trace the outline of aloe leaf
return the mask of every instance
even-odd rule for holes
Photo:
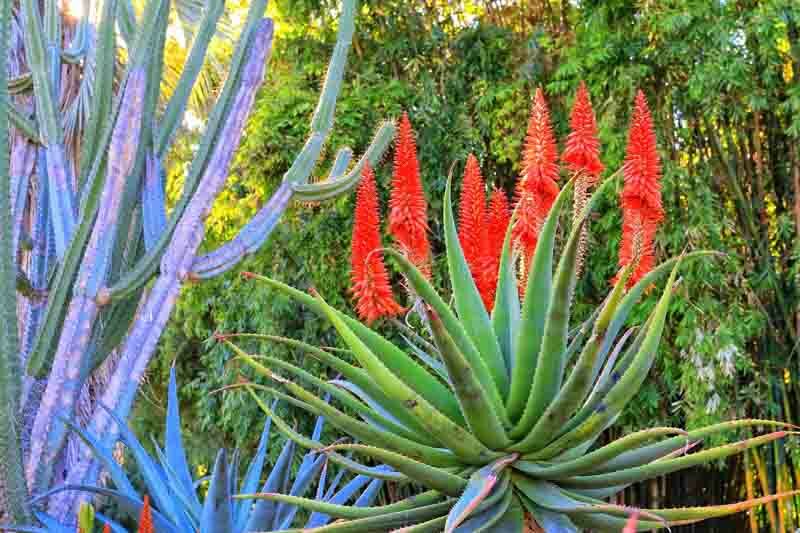
[[[783,438],[792,433],[787,431],[778,431],[764,435],[740,441],[736,443],[725,445],[676,458],[658,460],[651,463],[623,470],[601,474],[571,477],[560,481],[565,486],[579,488],[601,488],[616,485],[632,483],[670,473],[694,466],[725,458],[757,446]]]
[[[619,277],[612,292],[594,323],[592,336],[584,347],[566,383],[557,392],[555,397],[527,435],[511,448],[524,453],[538,450],[548,442],[576,411],[588,394],[592,385],[592,374],[610,322],[617,309],[624,292],[624,288],[632,270],[629,265]]]
[[[525,496],[521,496],[520,500],[525,508],[534,518],[540,527],[546,532],[569,533],[579,533],[580,530],[576,527],[567,515],[543,508],[535,504]]]
[[[795,490],[776,494],[770,495],[759,498],[755,498],[731,504],[693,507],[662,509],[650,509],[646,511],[659,515],[670,522],[677,521],[684,523],[691,521],[697,521],[723,517],[757,507],[771,502],[794,497],[800,494],[800,490]]]
[[[524,526],[525,518],[522,505],[519,498],[515,495],[512,499],[509,506],[506,511],[498,521],[492,525],[492,533],[518,533],[524,530]]]
[[[515,462],[514,468],[522,471],[537,479],[547,479],[552,480],[584,473],[628,451],[639,448],[643,443],[665,435],[689,435],[686,431],[680,429],[667,427],[658,427],[632,433],[616,440],[592,452],[570,461],[542,464],[544,463],[534,463],[523,460]]]
[[[596,514],[587,514],[571,516],[571,520],[580,527],[592,530],[607,531],[622,531],[628,524],[628,519],[601,513]],[[636,526],[636,531],[654,531],[668,528],[670,524],[653,521],[648,521],[640,519]]]
[[[601,433],[620,413],[625,406],[638,391],[653,363],[660,342],[676,276],[681,262],[677,262],[674,267],[663,293],[653,313],[642,344],[629,368],[612,388],[601,405],[579,426],[559,438],[534,456],[538,459],[549,459],[559,452],[590,440]]]
[[[446,516],[442,516],[418,524],[393,530],[393,533],[441,533],[446,522]]]
[[[395,529],[430,520],[433,518],[445,515],[453,502],[447,501],[413,509],[388,513],[377,516],[347,521],[342,521],[314,529],[314,533],[362,533],[368,531],[372,533],[395,531]],[[309,533],[305,530],[293,529],[285,531],[287,533]]]
[[[271,409],[263,401],[254,391],[254,385],[249,385],[245,388],[263,412],[272,419],[280,431],[293,442],[308,449],[324,451],[326,447],[321,443],[301,435]],[[407,482],[409,478],[396,472],[386,472],[381,469],[365,466],[335,452],[326,452],[327,456],[333,461],[347,468],[354,473],[368,475],[374,478],[398,482]],[[301,408],[311,411],[311,407],[301,403]],[[271,391],[277,395],[278,391]]]
[[[445,531],[450,533],[467,519],[489,495],[506,467],[517,459],[516,454],[498,460],[481,468],[471,476],[467,485],[460,497],[448,515]]]
[[[372,480],[368,477],[363,475],[358,475],[352,479],[333,495],[325,499],[323,495],[324,500],[331,504],[342,505],[347,502],[366,486],[365,492],[369,490],[374,490],[375,495],[383,484],[383,480]],[[305,525],[306,528],[316,527],[327,524],[331,518],[329,515],[320,513],[313,513],[309,518]],[[324,488],[324,484],[321,478],[318,488]],[[339,474],[343,474],[345,470],[341,470]],[[317,499],[321,499],[318,494]],[[373,489],[374,485],[378,487]]]
[[[349,450],[366,455],[390,466],[425,486],[447,495],[458,496],[467,485],[467,480],[439,468],[434,467],[398,453],[376,447],[357,444],[341,444],[328,447],[328,449],[336,451],[343,450]]]
[[[301,497],[309,490],[313,481],[319,474],[323,466],[326,462],[326,456],[322,454],[315,458],[310,454],[306,454],[306,458],[312,459],[308,464],[302,465],[297,474],[290,490],[290,495]],[[297,507],[279,503],[276,513],[276,520],[273,524],[272,529],[280,531],[286,529],[291,526],[298,509]]]
[[[599,474],[623,470],[644,465],[678,451],[682,450],[686,453],[696,444],[709,436],[742,428],[759,426],[788,428],[793,426],[784,423],[767,420],[753,419],[744,419],[725,422],[689,431],[685,436],[674,437],[640,448],[625,452],[592,469],[590,473]]]
[[[317,414],[329,417],[331,423],[346,432],[353,435],[366,442],[380,446],[386,446],[399,452],[441,466],[445,465],[449,466],[456,462],[456,458],[448,452],[444,453],[441,448],[430,447],[385,430],[374,427],[349,416],[320,400],[304,389],[290,382],[282,384],[294,395],[315,409]]]
[[[491,449],[503,449],[510,443],[502,423],[490,402],[486,392],[480,384],[472,367],[461,352],[445,329],[438,315],[432,310],[427,313],[433,336],[447,369],[455,394],[459,401],[462,411],[473,434],[484,444]]]
[[[469,432],[436,409],[429,402],[390,371],[331,308],[322,299],[318,298],[323,307],[323,311],[353,352],[356,357],[378,386],[382,387],[388,396],[403,403],[406,408],[430,434],[458,456],[468,461],[473,461],[479,464],[491,456],[489,450]]]
[[[245,494],[234,496],[238,499],[254,499],[285,503],[315,512],[323,513],[340,519],[356,519],[380,516],[395,512],[400,512],[430,505],[435,503],[442,499],[442,495],[434,491],[429,491],[389,505],[370,507],[359,507],[348,505],[335,504],[323,501],[270,492],[266,492],[255,494]]]
[[[439,316],[446,330],[470,364],[493,405],[495,411],[507,426],[507,414],[496,383],[483,357],[459,320],[447,304],[436,291],[427,278],[401,253],[395,250],[388,249],[384,252],[395,259],[399,268],[406,278],[413,289]]]
[[[498,273],[498,279],[494,305],[491,317],[492,328],[497,339],[510,376],[512,375],[515,362],[516,349],[519,333],[521,313],[517,280],[512,259],[511,238],[511,229],[513,224],[509,224],[509,228],[506,234],[502,250]]]
[[[465,330],[474,343],[487,366],[501,395],[505,397],[509,389],[508,372],[497,338],[492,328],[491,322],[467,263],[457,233],[452,206],[452,179],[448,179],[443,202],[443,221],[445,233],[446,252],[456,310]]]
[[[418,438],[417,434],[409,430],[395,419],[387,418],[384,414],[391,415],[374,402],[372,404],[359,402],[334,384],[326,382],[296,366],[276,358],[265,356],[252,356],[242,351],[233,343],[226,341],[238,354],[237,359],[243,360],[262,376],[269,377],[273,374],[269,369],[259,363],[259,359],[268,362],[273,366],[288,371],[306,382],[319,388],[332,395],[344,405],[366,419],[374,422],[391,432],[413,440],[419,440],[429,445],[438,445],[426,437]],[[373,409],[372,405],[379,408],[380,412]]]
[[[499,501],[483,509],[476,512],[458,526],[451,530],[454,533],[470,533],[493,532],[497,531],[495,526],[503,517],[509,508],[514,497],[513,491],[506,488],[505,490],[499,491],[500,495]],[[488,498],[485,503],[488,503]]]
[[[514,440],[526,435],[540,419],[561,388],[566,361],[566,354],[570,312],[577,278],[577,270],[576,265],[583,227],[596,201],[613,181],[609,179],[597,188],[573,226],[558,265],[546,315],[541,343],[529,396],[521,417],[511,434]]]
[[[571,180],[559,193],[541,230],[530,269],[524,297],[514,360],[514,367],[511,378],[511,385],[506,406],[511,420],[517,421],[522,414],[527,402],[537,363],[543,335],[546,315],[550,302],[552,283],[552,268],[556,229],[560,212],[573,185]]]
[[[392,414],[400,420],[404,426],[408,427],[417,434],[426,432],[403,408],[401,403],[387,397],[383,392],[362,369],[355,367],[324,350],[304,342],[277,336],[250,334],[246,336],[277,342],[300,349],[338,372],[361,389],[371,398],[378,402],[383,409]]]

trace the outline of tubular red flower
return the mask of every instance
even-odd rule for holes
[[[459,204],[459,240],[471,273],[486,308],[490,310],[493,299],[493,291],[489,285],[490,279],[486,274],[487,262],[489,255],[489,247],[487,221],[485,188],[478,161],[471,153],[467,159],[462,184],[462,189]]]
[[[152,519],[152,515],[149,500],[149,496],[145,494],[139,518],[138,533],[154,533],[154,529]]]
[[[430,245],[428,237],[427,204],[420,176],[414,133],[408,116],[405,112],[399,121],[394,161],[394,169],[389,207],[389,231],[403,252],[428,276],[430,269]]]
[[[535,250],[539,232],[559,192],[559,188],[556,182],[559,172],[557,147],[550,122],[549,113],[542,89],[538,87],[534,99],[525,144],[523,160],[523,173],[516,190],[516,207],[517,215],[513,231],[514,242],[522,251],[525,271]]]
[[[633,285],[652,269],[655,261],[653,246],[658,224],[664,218],[660,188],[660,162],[657,150],[655,133],[652,118],[644,95],[640,90],[636,97],[625,160],[623,165],[624,183],[621,199],[623,214],[623,230],[620,248],[619,263],[622,268],[634,261],[638,262],[628,282],[629,287]]]
[[[505,193],[502,189],[496,188],[491,192],[487,217],[488,237],[488,256],[485,262],[486,289],[490,291],[491,302],[488,308],[492,309],[499,275],[499,266],[504,242],[511,216],[508,200]]]
[[[360,317],[370,323],[381,317],[398,315],[402,310],[401,306],[395,301],[381,250],[380,221],[378,198],[374,175],[368,163],[362,172],[362,178],[357,193],[351,248],[351,276],[352,284],[351,291],[356,304],[356,309]]]
[[[572,172],[585,176],[590,185],[596,182],[604,168],[599,156],[600,143],[597,134],[596,120],[585,83],[581,82],[577,91],[570,118],[571,131],[567,139],[564,151],[561,158]]]

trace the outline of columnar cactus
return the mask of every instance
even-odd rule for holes
[[[383,123],[363,157],[347,172],[353,154],[348,147],[339,151],[328,180],[311,185],[307,182],[333,125],[335,106],[354,29],[355,0],[343,0],[337,41],[306,143],[271,198],[232,241],[205,255],[198,254],[210,208],[226,181],[228,170],[268,64],[273,39],[273,21],[263,18],[267,0],[253,0],[231,59],[230,67],[184,182],[182,195],[168,216],[166,212],[163,163],[183,117],[223,8],[223,0],[209,0],[178,83],[163,112],[158,111],[170,0],[148,0],[141,17],[136,17],[129,0],[84,1],[86,17],[76,24],[60,14],[58,0],[43,1],[21,0],[16,11],[7,0],[2,1],[2,38],[16,23],[24,39],[1,39],[12,79],[0,81],[0,144],[2,181],[0,221],[13,231],[0,234],[2,290],[9,292],[4,299],[0,356],[0,452],[4,460],[0,472],[0,505],[16,522],[29,518],[28,495],[43,492],[55,483],[92,484],[101,467],[86,446],[75,460],[64,461],[68,426],[88,379],[101,364],[110,376],[104,388],[93,393],[122,420],[128,416],[140,381],[184,282],[222,274],[265,242],[291,200],[323,200],[353,188],[367,162],[377,162],[395,134],[392,122]],[[109,412],[98,407],[89,418],[87,430],[112,442],[120,429]],[[65,129],[64,103],[86,96],[88,123],[82,128]],[[74,496],[62,495],[49,501],[49,511],[62,519],[75,515]],[[125,49],[125,63],[118,64],[118,37]],[[96,25],[87,17],[97,12]]]

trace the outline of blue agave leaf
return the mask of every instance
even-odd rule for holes
[[[101,513],[95,512],[95,519],[96,523],[106,525],[104,524],[108,524],[113,533],[128,533],[126,529],[121,525],[107,516]]]
[[[353,497],[355,493],[370,482],[371,478],[361,475],[355,477],[350,481],[330,498],[325,500],[327,503],[338,504],[344,504]],[[329,515],[317,512],[313,512],[305,527],[310,528],[319,527],[328,523],[330,519]]]
[[[268,417],[261,435],[260,441],[254,457],[248,468],[241,486],[239,492],[243,494],[251,494],[257,491],[258,486],[265,462],[268,449],[269,436],[271,427],[271,418]],[[235,531],[244,531],[250,511],[253,502],[238,500],[234,503]],[[273,410],[276,406],[274,402],[273,406]]]
[[[183,513],[178,513],[175,520],[182,529],[194,531],[198,529],[202,508],[196,496],[196,490],[194,489],[187,491],[175,472],[171,468],[165,453],[151,437],[153,446],[160,461],[169,486],[178,502],[181,504]]]
[[[69,427],[81,438],[92,451],[95,457],[103,466],[110,476],[116,488],[124,494],[131,497],[138,497],[138,493],[123,470],[113,456],[110,449],[99,441],[92,435],[71,420],[64,418],[63,421]]]
[[[131,451],[144,479],[147,491],[154,501],[157,509],[171,518],[173,522],[180,523],[183,512],[176,505],[173,492],[168,484],[166,476],[160,465],[151,458],[139,441],[123,420],[118,417],[112,410],[105,406],[101,405],[115,421],[119,429],[121,438]]]
[[[354,507],[366,507],[371,506],[374,502],[383,485],[383,480],[379,479],[372,479],[367,487],[357,499],[354,503]]]
[[[74,528],[66,526],[58,521],[55,517],[43,512],[35,512],[35,517],[44,527],[47,532],[52,533],[74,533]]]
[[[315,460],[312,453],[308,453],[304,459],[304,464],[309,457],[311,460],[304,469],[302,463],[301,468],[298,472],[289,494],[300,497],[304,496],[319,473],[327,458],[324,454],[318,454]],[[282,504],[278,506],[276,514],[277,520],[273,529],[278,530],[282,530],[290,527],[298,510],[297,506],[293,506],[286,504]]]
[[[325,490],[325,492],[322,498],[323,501],[327,501],[332,498],[346,472],[346,469],[339,469],[336,475],[333,479],[330,484]],[[326,487],[322,487],[323,483],[320,480],[320,485],[323,489]]]
[[[288,481],[291,465],[291,461],[294,454],[295,446],[294,441],[288,440],[285,445],[274,466],[261,492],[283,492]],[[249,518],[244,532],[265,531],[272,529],[277,507],[275,502],[267,500],[259,500],[253,509]],[[249,506],[250,500],[244,500]]]
[[[349,381],[336,379],[338,380],[331,380],[330,383],[345,389],[350,392],[366,404],[379,415],[401,427],[408,430],[409,428],[401,422],[393,415],[385,409],[376,401],[365,392],[359,386]],[[370,420],[368,421],[374,425],[380,425],[371,420]]]
[[[232,512],[232,495],[229,489],[229,467],[225,450],[221,449],[218,453],[202,512],[199,533],[233,533]]]
[[[44,500],[55,494],[66,491],[79,491],[102,495],[110,498],[116,503],[120,511],[133,520],[138,520],[143,505],[143,501],[137,498],[128,496],[116,490],[99,487],[83,485],[64,485],[48,491],[35,497],[30,503],[35,503],[39,501]],[[151,508],[154,528],[159,533],[180,533],[168,519],[163,514]]]
[[[194,505],[199,508],[200,504],[193,486],[193,481],[186,457],[182,439],[179,404],[177,394],[176,372],[174,364],[170,370],[168,390],[168,400],[166,420],[165,443],[165,452],[170,469],[175,473],[177,478],[184,488],[184,493],[192,495]]]

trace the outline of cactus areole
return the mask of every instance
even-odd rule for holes
[[[558,259],[554,260],[557,225],[577,181],[574,176],[552,199],[554,143],[540,92],[534,104],[533,124],[528,133],[524,188],[535,180],[549,184],[545,200],[553,204],[537,229],[535,249],[529,254],[526,240],[514,247],[514,221],[507,224],[492,305],[488,306],[476,275],[475,235],[467,222],[458,233],[449,182],[444,196],[443,221],[451,295],[441,295],[403,249],[384,250],[425,305],[416,307],[425,326],[419,333],[403,329],[406,345],[397,345],[363,323],[329,306],[319,294],[308,295],[269,277],[249,276],[293,297],[332,323],[356,364],[347,362],[334,353],[290,339],[270,338],[302,350],[343,377],[329,383],[289,366],[262,373],[276,384],[251,393],[263,408],[263,394],[283,399],[312,413],[325,414],[332,425],[349,434],[357,443],[335,443],[322,449],[331,454],[351,453],[387,464],[427,491],[390,505],[358,509],[329,505],[308,499],[294,503],[344,519],[313,531],[506,532],[651,531],[723,516],[796,494],[792,492],[727,505],[676,509],[630,509],[607,500],[634,483],[724,458],[789,435],[787,424],[763,420],[736,420],[689,431],[667,427],[644,428],[603,445],[597,441],[639,391],[655,361],[680,266],[712,255],[697,251],[645,269],[637,262],[641,249],[625,259],[607,299],[579,328],[569,323],[582,237],[598,198],[608,194],[617,174],[601,182],[573,219]],[[637,98],[626,167],[622,209],[643,209],[631,200],[647,193],[648,208],[660,207],[655,139],[642,95]],[[625,329],[632,310],[645,289],[667,278],[657,303],[644,324]],[[573,140],[569,170],[598,171],[595,144]],[[483,188],[471,157],[462,192],[473,205],[484,206]],[[719,434],[745,432],[766,427],[768,432],[730,444],[706,449],[699,445]],[[585,93],[578,104],[580,135],[591,137],[593,121],[582,115],[592,112]],[[318,387],[332,394],[331,404],[320,401],[312,390]],[[518,221],[527,205],[519,198],[513,216]],[[581,159],[574,152],[583,146],[590,149]],[[518,290],[518,273],[526,283]],[[535,155],[540,146],[545,157]]]

